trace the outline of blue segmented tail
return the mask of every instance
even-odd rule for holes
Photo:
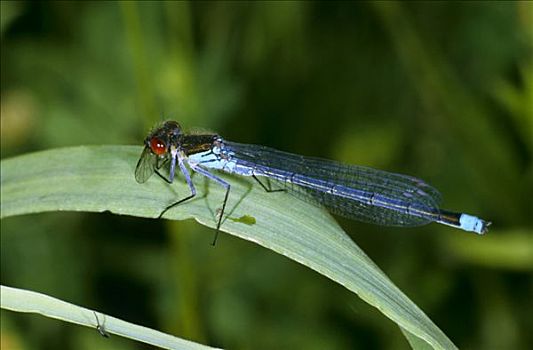
[[[441,210],[440,213],[439,220],[436,222],[454,227],[467,231],[474,232],[481,235],[486,233],[491,223],[490,221],[486,221],[474,216],[468,214],[462,213],[458,213],[450,211],[445,210]]]

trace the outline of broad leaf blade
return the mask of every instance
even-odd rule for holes
[[[445,335],[408,297],[403,294],[344,232],[328,213],[321,209],[282,192],[268,193],[249,180],[220,174],[232,184],[227,210],[228,217],[221,226],[223,231],[261,245],[301,263],[326,276],[349,289],[374,306],[408,332],[422,339],[437,349],[454,349],[454,345]],[[189,194],[188,188],[179,177],[171,186],[154,176],[144,184],[138,184],[134,178],[134,169],[142,148],[133,146],[83,146],[39,152],[2,161],[1,186],[1,217],[47,211],[67,210],[100,212],[109,211],[118,214],[155,218],[168,205]],[[206,226],[214,227],[216,214],[224,195],[224,188],[196,174],[194,181],[198,191],[196,198],[167,212],[165,218],[180,220],[192,217]]]

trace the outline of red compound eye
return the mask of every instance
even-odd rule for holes
[[[157,155],[163,155],[166,151],[166,146],[160,139],[153,137],[150,141],[150,147],[154,154],[155,153]]]

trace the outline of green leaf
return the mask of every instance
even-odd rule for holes
[[[43,294],[21,289],[4,286],[2,285],[0,290],[1,308],[18,312],[37,313],[48,317],[94,328],[101,326],[106,333],[114,334],[163,348],[168,349],[202,350],[213,349],[213,348],[179,338],[148,328],[134,324],[112,317],[98,313],[98,321],[94,311]]]
[[[408,297],[403,294],[345,233],[336,222],[325,210],[299,200],[284,192],[266,193],[250,179],[220,174],[232,184],[227,210],[227,218],[223,223],[221,230],[256,243],[290,258],[312,269],[344,286],[375,307],[406,331],[438,349],[455,349],[454,345],[445,335]],[[81,146],[72,148],[57,149],[25,155],[1,161],[1,217],[57,210],[102,212],[109,211],[117,214],[156,218],[166,206],[189,193],[184,181],[179,178],[170,186],[155,176],[143,184],[136,183],[133,173],[142,148],[133,146]],[[215,217],[223,199],[224,189],[218,184],[211,182],[197,174],[193,177],[198,193],[196,198],[168,211],[164,218],[178,220],[192,218],[212,228],[216,225]]]
[[[400,327],[401,330],[404,335],[413,349],[422,350],[427,350],[431,349],[431,346],[427,343],[422,340],[422,339],[415,336],[404,329]]]

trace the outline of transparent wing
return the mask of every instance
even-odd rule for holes
[[[254,173],[265,175],[276,173],[278,182],[292,194],[302,199],[321,204],[334,213],[356,220],[389,226],[416,226],[428,223],[431,219],[409,214],[408,208],[412,206],[432,212],[439,212],[440,195],[437,190],[418,178],[355,165],[348,165],[328,160],[297,155],[284,152],[262,146],[225,142],[225,152],[232,152],[232,158],[239,164],[253,169]],[[337,190],[340,185],[347,192],[352,191],[365,194],[366,198],[378,198],[389,202],[391,206],[397,209],[390,209],[343,197]],[[304,175],[307,186],[303,187],[291,184],[293,174]]]
[[[135,171],[135,178],[138,183],[143,183],[147,181],[151,176],[154,172],[156,164],[157,157],[152,153],[148,147],[145,147],[137,164]]]

